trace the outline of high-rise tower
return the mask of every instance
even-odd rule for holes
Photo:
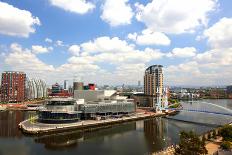
[[[163,89],[163,76],[162,67],[164,66],[160,65],[153,65],[149,67],[145,70],[144,81],[144,93],[147,95],[157,96],[158,94],[161,95],[162,95]]]

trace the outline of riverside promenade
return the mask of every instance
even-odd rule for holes
[[[173,112],[167,113],[155,113],[151,112],[149,113],[136,113],[134,116],[110,119],[102,120],[86,120],[80,121],[73,123],[57,124],[53,124],[41,123],[37,121],[37,118],[33,119],[29,119],[19,123],[19,128],[22,129],[23,132],[29,134],[39,134],[53,132],[61,132],[66,130],[79,129],[91,130],[95,128],[104,128],[109,127],[115,124],[118,124],[126,122],[140,120],[148,118],[158,117],[159,116],[163,116],[171,113]]]

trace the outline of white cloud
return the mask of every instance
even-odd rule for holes
[[[171,41],[164,33],[159,32],[155,32],[151,31],[148,29],[144,30],[143,30],[141,35],[139,35],[136,33],[130,34],[132,33],[128,34],[128,38],[132,40],[137,41],[135,42],[139,45],[163,45],[165,46],[170,45]]]
[[[38,45],[32,45],[32,52],[36,54],[38,54],[47,53],[53,50],[53,48],[51,47],[47,47],[49,48]]]
[[[168,84],[183,85],[199,85],[197,86],[204,85],[223,85],[230,84],[232,76],[231,72],[232,64],[232,48],[224,48],[220,49],[212,49],[208,51],[202,52],[204,53],[199,53],[192,58],[192,60],[176,65],[172,65],[165,68],[165,72],[166,80]],[[188,82],[191,81],[191,83]]]
[[[204,32],[204,36],[208,38],[208,41],[211,47],[216,48],[221,48],[232,47],[232,18],[227,18],[225,17],[221,19],[216,23],[212,26],[206,30]]]
[[[26,10],[21,10],[15,7],[4,2],[0,2],[0,33],[5,35],[14,36],[24,37],[28,37],[30,33],[34,33],[35,31],[34,25],[40,25],[40,21],[38,17],[36,17],[32,16],[31,12],[30,12]]]
[[[108,52],[112,53],[123,52],[133,51],[134,45],[129,45],[126,41],[122,40],[121,40],[117,37],[111,38],[107,36],[102,36],[104,37],[99,37],[97,38],[93,41],[86,42],[81,44],[82,51],[88,53],[103,53]]]
[[[81,44],[81,54],[80,54],[82,58],[85,58],[92,59],[87,61],[96,62],[107,62],[111,64],[134,63],[140,63],[149,62],[149,61],[162,58],[165,54],[155,49],[147,48],[144,50],[137,50],[133,44],[128,44],[125,40],[121,40],[117,37],[111,38],[107,36],[103,36],[105,37],[101,37],[97,38],[93,41],[86,42]]]
[[[6,64],[11,66],[14,70],[18,70],[31,72],[35,72],[39,73],[42,72],[53,71],[54,69],[55,68],[51,65],[48,65],[43,62],[37,58],[35,54],[33,54],[30,50],[26,49],[22,49],[21,45],[14,43],[10,45],[10,51],[9,55],[6,56],[5,62]]]
[[[53,42],[52,39],[48,38],[45,38],[45,42],[52,43]]]
[[[155,31],[168,33],[177,34],[188,32],[194,32],[197,27],[202,26],[206,26],[208,22],[208,13],[216,9],[217,4],[217,0],[203,0],[205,1],[199,0],[152,0],[152,2],[150,2],[146,5],[141,4],[137,3],[135,5],[137,9],[137,13],[136,16],[137,20],[143,22],[147,27],[148,28]]]
[[[76,45],[71,45],[68,50],[72,55],[74,55],[78,56],[80,53],[80,46]]]
[[[132,18],[134,14],[130,5],[128,2],[128,0],[105,0],[105,1],[102,7],[103,13],[102,11],[101,19],[108,23],[112,26],[126,25],[131,23]]]
[[[88,2],[85,0],[49,0],[51,4],[52,5],[60,8],[66,11],[67,11],[79,14],[84,14],[94,9],[95,7],[94,3]]]
[[[65,46],[63,43],[63,41],[59,40],[57,40],[55,44],[57,46]]]
[[[206,52],[197,54],[197,57],[196,55],[195,60],[202,64],[207,64],[207,67],[217,67],[226,66],[230,65],[232,68],[232,48],[223,48],[219,49],[214,49],[207,51]]]
[[[136,41],[137,37],[137,33],[135,32],[133,33],[129,33],[127,37],[128,37],[128,39],[135,41]]]
[[[55,68],[54,66],[47,64],[39,59],[36,54],[32,53],[31,50],[27,49],[23,49],[19,44],[14,43],[10,45],[10,49],[5,57],[4,61],[4,65],[9,67],[9,68],[13,70],[24,71],[27,75],[27,76],[45,79],[48,83],[48,84],[52,84],[55,82],[61,82],[65,79],[67,79],[72,80],[74,75],[76,74],[86,76],[86,80],[90,79],[89,76],[92,75],[96,74],[103,71],[100,67],[96,65],[89,62],[84,63],[76,62],[70,60],[66,63],[59,66]],[[82,58],[79,59],[82,60]]]
[[[185,47],[183,48],[174,48],[170,54],[168,55],[171,57],[176,57],[185,58],[192,57],[196,56],[197,50],[193,47]]]

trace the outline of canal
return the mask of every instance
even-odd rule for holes
[[[213,128],[212,126],[206,126],[202,124],[224,124],[232,121],[232,117],[226,116],[189,112],[182,112],[172,117],[177,119],[199,121],[202,125],[173,120],[164,118],[156,118],[117,125],[111,128],[94,131],[90,132],[76,131],[67,132],[48,135],[36,136],[30,136],[22,134],[18,127],[19,122],[35,115],[35,112],[11,111],[0,112],[0,155],[32,155],[71,154],[88,155],[86,154],[103,155],[146,155],[160,150],[179,141],[179,131],[186,130],[188,131],[193,130],[199,134],[207,131]],[[232,100],[202,100],[195,102],[183,102],[183,107],[205,109],[224,112],[225,109],[210,105],[213,104],[218,105],[232,110]]]

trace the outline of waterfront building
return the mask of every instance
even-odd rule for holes
[[[26,82],[26,92],[27,96],[26,94],[27,99],[31,100],[32,99],[37,99],[46,98],[47,96],[47,89],[45,81],[44,81],[40,79],[32,79],[34,78],[30,79],[28,78]]]
[[[39,110],[38,113],[38,119],[40,122],[47,123],[59,123],[74,122],[79,120],[80,118],[80,114],[81,112],[76,109],[78,109],[76,101],[72,98],[53,98],[49,100],[48,100],[44,108]]]
[[[168,103],[169,89],[164,87],[163,84],[163,76],[162,65],[152,65],[145,70],[144,79],[144,93],[136,93],[132,95],[132,97],[137,105],[139,106],[146,107],[150,107],[154,109],[156,111],[161,111],[166,110],[164,109],[168,107]]]
[[[68,93],[70,92],[68,90],[64,90],[58,83],[54,83],[56,84],[52,85],[52,88],[49,93],[49,96],[58,97],[68,97],[72,96],[72,93]]]
[[[152,95],[157,96],[157,94],[158,94],[162,95],[163,85],[163,76],[162,67],[164,66],[160,65],[153,65],[149,67],[145,70],[144,81],[144,94],[147,95]]]
[[[80,104],[80,111],[82,111],[82,118],[85,119],[92,119],[100,116],[101,117],[107,117],[111,116],[111,117],[115,116],[116,117],[122,115],[131,114],[135,112],[136,111],[136,107],[132,100],[103,100],[105,101],[95,102],[88,102],[85,104]]]
[[[75,90],[74,93],[74,97],[77,101],[79,106],[79,110],[82,111],[82,118],[87,119],[93,118],[99,116],[110,116],[123,114],[127,114],[135,112],[136,108],[136,106],[133,99],[127,99],[127,97],[123,96],[119,96],[115,90]]]
[[[95,119],[98,117],[104,118],[109,116],[113,117],[117,117],[121,115],[127,115],[135,112],[136,111],[136,107],[133,101],[134,100],[129,99],[125,100],[126,99],[120,99],[97,101],[93,101],[85,102],[84,99],[80,99],[76,100],[72,98],[53,98],[49,100],[48,100],[44,108],[40,109],[38,113],[39,117],[38,119],[40,122],[47,123],[58,123],[73,122],[77,121],[81,119]]]
[[[24,72],[12,71],[6,71],[2,73],[1,88],[1,101],[4,102],[21,102],[25,100],[26,98],[26,75]]]

